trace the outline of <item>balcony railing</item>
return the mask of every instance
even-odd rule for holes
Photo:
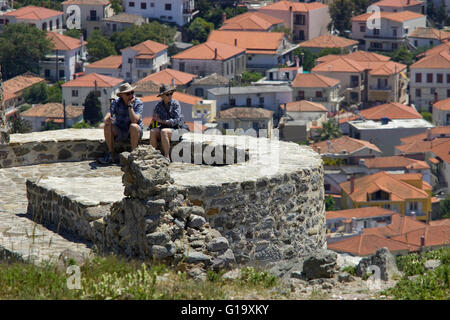
[[[87,19],[87,21],[99,21],[100,19],[100,17],[98,16],[94,17],[88,16]]]
[[[392,90],[391,86],[370,86],[371,91],[372,90],[385,91],[390,91]]]
[[[404,36],[394,36],[376,35],[373,34],[367,35],[368,34],[364,35],[364,38],[369,39],[378,39],[395,40],[400,40],[398,41],[404,40],[406,39],[406,35]]]

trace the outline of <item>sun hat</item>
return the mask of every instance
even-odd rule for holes
[[[164,84],[162,84],[159,90],[161,92],[156,96],[159,97],[165,94],[170,92],[174,92],[176,89],[175,87]]]
[[[128,83],[125,83],[121,85],[118,90],[120,90],[115,94],[118,96],[120,95],[118,94],[126,93],[132,91],[136,88],[136,86],[132,86]]]

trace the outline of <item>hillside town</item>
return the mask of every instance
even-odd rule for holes
[[[447,247],[450,241],[450,0],[362,0],[348,9],[349,0],[296,1],[244,0],[163,0],[106,0],[26,1],[0,0],[0,61],[2,76],[4,115],[14,134],[73,128],[103,127],[103,120],[110,110],[111,102],[127,83],[131,85],[136,98],[143,102],[142,121],[145,132],[150,130],[163,85],[176,88],[172,98],[179,102],[183,119],[189,130],[278,130],[280,140],[308,146],[323,159],[327,248],[340,254],[358,257],[370,256],[385,246],[394,256]],[[23,32],[34,32],[32,37],[23,37]],[[20,42],[31,48],[26,51]]]

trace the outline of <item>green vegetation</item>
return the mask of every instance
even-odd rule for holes
[[[17,9],[25,6],[32,5],[39,7],[43,6],[42,5],[46,8],[55,10],[62,11],[62,1],[52,0],[18,0],[14,1],[14,8]]]
[[[77,29],[68,29],[63,32],[64,35],[72,37],[77,39],[81,39],[80,38],[82,34],[81,30]]]
[[[199,10],[198,17],[201,17],[207,21],[213,23],[216,29],[220,28],[222,26],[223,16],[225,13],[227,20],[235,16],[243,13],[247,11],[246,7],[240,7],[227,5],[221,6],[218,4],[212,5],[210,0],[197,0],[195,3],[195,9]]]
[[[325,199],[325,210],[328,211],[333,211],[337,209],[336,206],[334,198],[330,195],[328,195]]]
[[[121,0],[111,0],[110,3],[111,1],[111,6],[113,9],[114,10],[115,14],[117,14],[124,11],[123,7],[121,3]]]
[[[72,127],[72,128],[79,129],[89,128],[93,128],[97,127],[94,125],[94,126],[83,120],[79,122],[74,124]]]
[[[65,270],[65,266],[59,267],[49,264],[40,267],[19,262],[0,262],[0,299],[87,299],[91,300],[128,299],[190,299],[194,300],[203,299],[228,299],[255,292],[258,296],[270,298],[273,294],[270,289],[277,285],[276,277],[266,272],[259,271],[254,268],[244,268],[239,278],[235,280],[226,280],[222,278],[223,271],[217,273],[212,271],[208,272],[206,281],[200,281],[189,278],[184,271],[167,267],[163,264],[145,263],[113,256],[97,257],[80,267],[81,281],[81,289],[71,291],[67,287],[67,276]],[[73,260],[68,264],[76,264]]]
[[[328,29],[331,30],[333,26],[333,28],[339,31],[341,37],[346,35],[345,31],[347,30],[351,31],[352,27],[351,21],[352,15],[355,16],[365,13],[370,3],[375,1],[365,0],[337,0],[329,4],[329,9],[331,21]]]
[[[438,6],[435,5],[434,1],[427,1],[427,16],[430,22],[436,26],[434,27],[441,28],[450,24],[450,16],[448,16],[447,11],[444,0],[441,0]]]
[[[83,111],[83,115],[84,121],[88,122],[91,125],[95,124],[102,121],[103,117],[101,109],[101,103],[97,96],[95,91],[91,91],[87,96],[83,105],[85,107]]]
[[[321,128],[318,130],[319,134],[319,136],[316,141],[322,141],[329,140],[340,137],[342,134],[342,132],[339,126],[337,121],[335,119],[331,118],[326,122],[323,123]]]
[[[346,164],[345,163],[344,159],[336,158],[331,158],[325,157],[323,158],[324,166],[340,166],[344,164]]]
[[[22,23],[17,24],[10,24],[3,28],[0,37],[0,64],[2,68],[2,72],[5,80],[9,79],[15,76],[23,74],[28,71],[38,74],[39,69],[39,60],[43,59],[45,55],[51,51],[52,43],[46,38],[46,32],[28,24]]]
[[[320,57],[332,54],[337,54],[335,55],[343,54],[347,54],[349,53],[348,49],[344,49],[341,53],[341,48],[326,48],[317,53],[315,53],[308,49],[302,48],[296,48],[293,53],[294,55],[299,57],[300,61],[300,63],[303,67],[304,72],[305,71],[311,71],[311,70],[315,65],[315,60]]]
[[[445,199],[441,201],[440,206],[440,213],[442,218],[450,218],[450,195],[445,198]]]
[[[192,43],[196,44],[201,43],[206,41],[210,32],[215,29],[214,28],[214,24],[210,22],[208,22],[202,18],[200,17],[196,17],[190,24],[187,29],[187,33],[188,37]]]
[[[441,248],[441,249],[425,252],[420,255],[415,253],[404,256],[399,256],[396,260],[399,270],[403,272],[404,276],[397,283],[395,287],[386,290],[381,293],[400,300],[450,300],[450,248]],[[441,261],[442,265],[433,270],[426,271],[424,265],[426,261],[431,259],[436,259]],[[414,276],[412,279],[408,278]]]
[[[250,82],[255,82],[259,80],[263,77],[261,73],[257,72],[244,71],[242,74],[241,83],[242,86],[250,85],[252,83]]]
[[[16,116],[12,116],[9,120],[9,122],[11,129],[11,133],[28,133],[32,131],[32,125],[30,121],[24,119],[19,115],[14,115]]]
[[[29,104],[43,104],[51,102],[55,102],[60,103],[62,102],[62,90],[61,86],[65,81],[59,81],[48,87],[44,82],[35,84],[32,86],[24,90],[23,93],[24,100]]]
[[[348,267],[344,267],[342,271],[345,272],[346,272],[354,276],[356,276],[356,266],[346,266]]]
[[[424,111],[420,112],[420,113],[425,120],[431,123],[432,123],[432,113]]]
[[[116,55],[116,51],[114,47],[114,43],[104,36],[103,36],[101,32],[95,29],[91,34],[88,40],[87,49],[89,53],[89,61],[94,62],[102,59],[112,55]]]

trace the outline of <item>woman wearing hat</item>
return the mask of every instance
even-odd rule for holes
[[[107,113],[104,119],[104,133],[109,152],[102,158],[98,160],[104,164],[110,164],[114,162],[113,155],[115,141],[126,141],[130,140],[132,151],[138,146],[143,134],[142,113],[143,115],[143,104],[141,100],[134,97],[134,88],[128,83],[124,83],[119,88],[117,93],[118,98],[112,100],[111,105],[110,112]]]
[[[173,93],[176,89],[174,87],[163,84],[160,88],[160,92],[157,96],[162,98],[155,107],[152,120],[155,121],[160,125],[156,128],[152,128],[150,134],[150,143],[156,150],[158,145],[158,141],[161,141],[162,154],[169,159],[170,143],[173,129],[183,128],[183,124],[180,104],[176,99],[172,99]]]

